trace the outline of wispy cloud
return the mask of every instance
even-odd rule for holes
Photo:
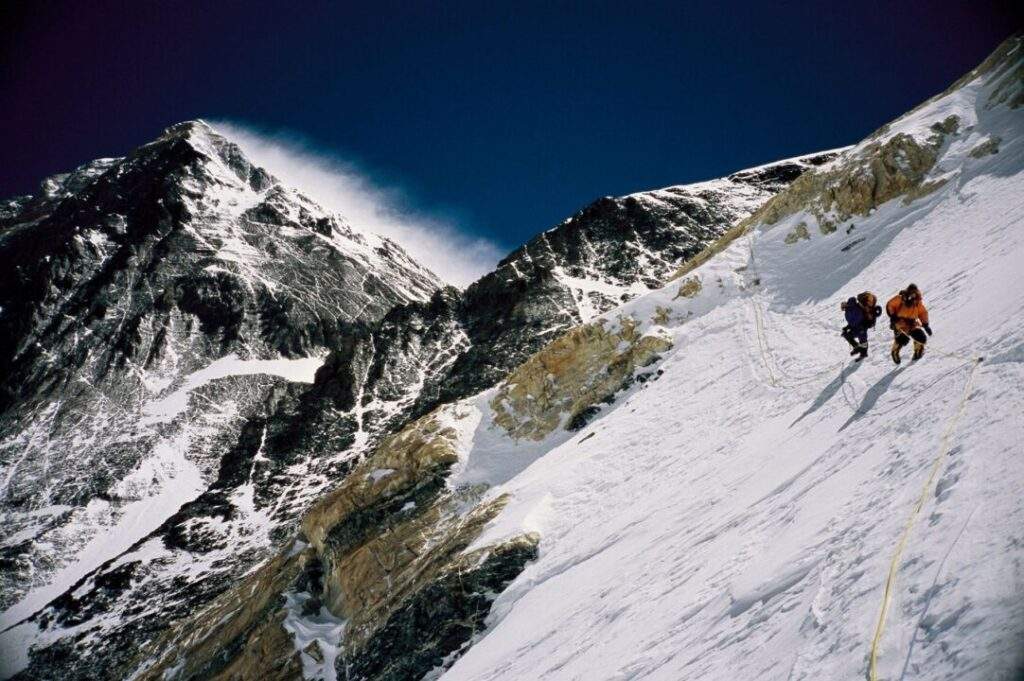
[[[331,153],[314,147],[297,135],[279,132],[269,133],[232,121],[211,121],[213,127],[241,147],[250,160],[264,168],[284,183],[298,189],[324,207],[345,217],[354,228],[377,233],[395,240],[414,258],[452,285],[465,286],[493,268],[503,251],[497,244],[470,234],[458,226],[454,220],[429,214],[412,207],[406,194],[398,188],[382,186],[350,162]]]

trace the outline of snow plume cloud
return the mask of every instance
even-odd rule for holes
[[[414,258],[449,283],[462,288],[492,269],[503,253],[496,243],[464,232],[452,219],[425,214],[411,206],[408,198],[399,188],[382,186],[350,162],[315,148],[299,136],[288,133],[268,133],[233,121],[210,121],[214,128],[239,146],[251,161],[265,169],[284,183],[299,190],[327,209],[342,215],[354,228],[383,235],[396,241]]]

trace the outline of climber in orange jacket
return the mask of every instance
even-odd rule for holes
[[[918,360],[923,356],[927,339],[932,333],[929,323],[928,312],[923,303],[921,292],[915,284],[911,284],[887,302],[886,311],[890,320],[890,328],[894,331],[895,337],[891,352],[891,356],[895,364],[901,363],[900,350],[912,340],[914,343],[913,360]]]

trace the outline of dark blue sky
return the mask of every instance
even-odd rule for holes
[[[464,228],[511,248],[596,197],[704,179],[778,158],[851,143],[941,89],[985,57],[1019,22],[1011,3],[863,1],[852,3],[505,3],[279,3],[38,3],[5,10],[0,48],[0,197],[32,191],[40,178],[96,157],[124,154],[175,121],[199,117],[236,120],[263,129],[298,132],[317,148],[353,161],[379,181],[404,187],[419,209],[456,216]]]

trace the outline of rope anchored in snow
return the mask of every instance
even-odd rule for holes
[[[779,385],[775,376],[768,358],[769,353],[767,340],[764,328],[764,324],[760,308],[756,301],[751,298],[751,304],[753,308],[756,334],[759,349],[765,368],[767,371],[770,384],[775,388]]]
[[[794,388],[818,381],[822,377],[842,369],[844,362],[829,366],[808,376],[798,377],[791,376],[778,361],[773,353],[767,336],[764,313],[760,305],[754,298],[750,298],[750,303],[753,310],[755,325],[756,336],[762,360],[769,377],[769,384],[773,387]],[[785,378],[785,382],[779,380]],[[827,328],[832,331],[831,327]],[[775,368],[773,371],[772,364]]]
[[[971,393],[976,372],[984,357],[969,357],[963,354],[948,352],[932,348],[935,354],[951,359],[969,361],[941,375],[922,390],[926,390],[939,381],[951,375],[963,366],[971,366],[959,403],[942,436],[939,451],[931,467],[928,477],[899,538],[890,564],[883,592],[883,600],[869,654],[869,681],[878,681],[877,659],[904,550],[917,519],[934,485],[942,464],[949,452],[951,439],[966,409],[966,405]],[[756,301],[751,300],[754,310],[755,325],[759,349],[772,386],[791,388],[816,379],[820,373],[807,380],[783,387],[777,379],[768,358],[771,354],[761,310]],[[908,399],[882,413],[887,413],[901,407]],[[856,415],[860,410],[853,407],[846,401]]]
[[[902,561],[902,556],[918,517],[935,485],[936,478],[949,451],[952,438],[966,410],[966,406],[971,394],[976,373],[984,357],[944,351],[928,344],[930,352],[951,359],[967,361],[971,368],[957,407],[950,419],[942,436],[938,453],[932,464],[927,478],[906,522],[893,552],[883,590],[882,603],[870,648],[868,677],[869,681],[878,681],[878,657],[898,574]],[[820,373],[793,385],[781,386],[769,361],[770,350],[762,311],[756,300],[751,298],[754,314],[755,327],[760,353],[772,387],[794,387],[815,380]],[[752,238],[748,235],[751,265],[756,267]],[[953,371],[942,374],[937,381],[950,375]],[[826,325],[817,322],[821,327]]]
[[[976,372],[984,358],[978,357],[973,360],[973,364],[956,410],[949,421],[941,439],[939,451],[932,465],[928,476],[897,543],[890,564],[884,587],[882,603],[870,650],[868,681],[877,681],[878,677],[877,659],[895,586],[896,580],[902,560],[902,555],[917,519],[932,489],[941,466],[950,449],[950,442],[958,424],[966,410],[966,405],[971,393]]]

